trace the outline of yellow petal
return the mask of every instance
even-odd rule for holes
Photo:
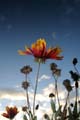
[[[25,45],[25,49],[28,54],[31,54],[32,53],[30,48],[26,46]]]
[[[54,48],[56,49],[56,54],[60,54],[62,51],[62,49],[58,47]]]
[[[26,55],[24,51],[20,50],[18,50],[18,53],[21,55]]]
[[[43,46],[43,44],[45,48],[46,46],[46,42],[44,38],[41,38],[37,40],[37,43]]]

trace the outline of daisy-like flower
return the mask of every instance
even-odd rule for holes
[[[50,93],[49,96],[51,98],[55,97],[56,96],[52,93]]]
[[[17,107],[16,106],[14,107],[8,107],[7,105],[6,109],[6,113],[3,113],[2,116],[4,116],[4,117],[12,119],[17,115],[18,111]]]
[[[63,81],[63,84],[69,93],[72,89],[72,87],[70,81],[70,80],[67,79]]]
[[[21,70],[20,69],[21,73],[26,74],[30,74],[28,73],[32,72],[32,68],[28,65],[24,66]]]
[[[22,88],[24,88],[26,90],[29,86],[29,82],[27,81],[23,81],[22,84]]]
[[[33,55],[36,61],[41,62],[45,62],[45,60],[49,59],[62,60],[63,56],[59,56],[59,55],[62,51],[61,48],[57,47],[52,47],[47,49],[47,47],[45,39],[39,38],[41,39],[39,39],[34,43],[30,46],[32,47],[29,47],[25,46],[25,50],[23,52],[22,50],[18,50],[18,53],[21,55]]]

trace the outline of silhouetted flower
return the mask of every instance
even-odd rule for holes
[[[67,79],[63,81],[63,84],[69,93],[72,89],[72,87],[70,81],[70,80]]]
[[[52,93],[50,93],[49,96],[51,98],[56,96]]]
[[[60,76],[61,74],[61,69],[55,69],[54,71],[53,69],[53,74],[57,76]]]
[[[52,71],[57,68],[57,64],[55,63],[51,63],[50,66],[50,68]]]
[[[28,108],[27,106],[23,106],[22,109],[22,111],[26,112]]]
[[[21,70],[20,69],[21,73],[26,74],[30,74],[28,73],[32,72],[32,68],[28,65],[26,66],[24,66]]]
[[[23,81],[22,84],[22,88],[27,89],[29,86],[30,85],[28,81]]]
[[[8,107],[7,105],[6,110],[7,113],[4,113],[1,115],[7,118],[13,119],[17,114],[18,112],[18,110],[16,106],[14,107]]]
[[[49,116],[46,114],[44,114],[44,118],[47,119],[48,119]]]
[[[75,66],[78,62],[77,58],[74,58],[72,62],[73,62],[73,63]]]
[[[79,76],[76,72],[70,71],[71,77],[74,81],[78,81],[80,77],[80,74]]]
[[[59,69],[57,68],[57,64],[53,63],[50,64],[50,68],[51,70],[53,75],[60,76],[61,74],[61,69]]]
[[[19,50],[18,51],[19,54],[22,55],[33,55],[36,61],[39,62],[45,62],[46,59],[53,59],[58,60],[62,60],[63,56],[60,56],[58,55],[62,52],[61,48],[57,47],[53,47],[46,49],[46,43],[45,39],[39,38],[41,39],[39,39],[34,43],[32,44],[31,48],[26,46],[25,49],[25,51]]]

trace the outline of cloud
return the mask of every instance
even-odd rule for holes
[[[9,119],[4,117],[0,115],[0,120],[9,120]]]
[[[49,84],[46,88],[43,89],[43,92],[44,96],[49,96],[50,93],[55,93],[55,86],[53,84]]]
[[[24,98],[24,93],[21,91],[19,91],[15,89],[0,89],[0,99],[5,99],[18,100],[23,100]]]
[[[43,74],[39,79],[39,82],[43,80],[49,80],[51,77],[47,75]]]
[[[39,109],[40,110],[36,111],[36,113],[38,116],[38,120],[42,120],[43,119],[43,115],[46,113],[50,114],[51,113],[50,102],[49,94],[51,93],[55,93],[55,84],[50,83],[50,84],[43,89],[41,93],[37,93],[36,98],[36,104],[39,104]],[[13,106],[16,100],[18,102],[16,102],[17,106],[19,105],[20,108],[21,106],[18,104],[17,103],[19,103],[20,101],[20,105],[22,101],[23,104],[23,100],[24,100],[26,104],[26,99],[25,92],[16,90],[17,89],[5,89],[3,90],[4,89],[0,90],[0,99],[8,99],[12,100],[12,104],[11,102],[10,105],[13,104]],[[64,105],[66,100],[67,94],[67,92],[65,88],[63,88],[61,83],[58,83],[58,88],[59,94],[60,104],[63,105]],[[70,94],[70,102],[74,102],[75,98],[75,90],[73,90]],[[29,92],[31,106],[33,103],[33,92]],[[19,118],[20,118],[19,115],[18,115],[16,120]],[[45,75],[41,78],[46,78]],[[80,81],[79,84],[80,86]],[[1,120],[2,120],[2,118],[0,119]]]

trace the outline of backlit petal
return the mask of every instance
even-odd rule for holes
[[[18,53],[21,55],[26,55],[26,53],[24,51],[20,50],[18,50]]]
[[[32,54],[33,52],[29,47],[25,46],[26,55],[27,54]]]

